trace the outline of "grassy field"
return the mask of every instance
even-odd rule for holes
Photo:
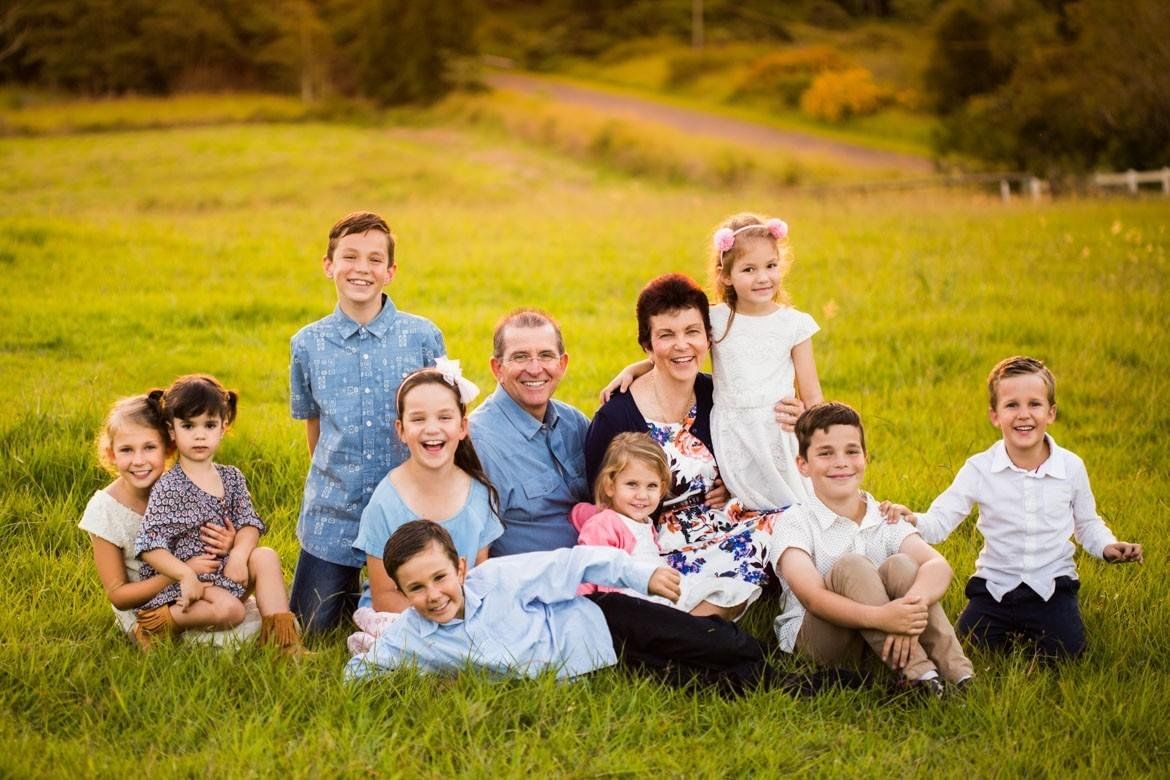
[[[1170,338],[1165,333],[1170,212],[1165,200],[1015,204],[935,193],[868,198],[799,196],[781,190],[715,189],[637,179],[506,140],[488,129],[352,127],[307,123],[0,138],[0,380],[12,396],[0,409],[0,536],[6,556],[0,576],[0,776],[292,776],[595,775],[736,776],[747,774],[1037,776],[1162,775],[1170,758],[1166,721],[1170,691],[1170,587],[1166,579],[1166,437],[1170,432]],[[985,415],[984,376],[996,359],[1023,351],[1047,360],[1058,376],[1057,440],[1085,457],[1103,513],[1119,536],[1146,544],[1145,565],[1114,568],[1080,554],[1081,599],[1092,647],[1084,659],[1057,672],[1017,658],[974,657],[980,679],[967,700],[914,705],[872,692],[828,694],[810,702],[762,692],[733,703],[608,671],[575,684],[494,682],[477,675],[421,680],[406,672],[353,688],[340,681],[346,655],[340,635],[298,667],[251,647],[231,654],[181,646],[142,656],[116,633],[78,519],[89,496],[107,481],[95,464],[91,439],[109,402],[196,369],[213,373],[242,394],[240,417],[220,456],[243,469],[289,574],[297,550],[294,527],[307,460],[302,429],[287,412],[287,343],[297,327],[330,311],[334,295],[318,264],[330,223],[357,207],[384,212],[400,237],[399,272],[390,289],[399,307],[433,318],[473,379],[490,390],[487,362],[492,323],[512,306],[540,305],[561,318],[572,360],[559,397],[592,413],[597,389],[637,353],[632,303],[642,282],[669,269],[703,277],[710,227],[730,212],[750,207],[788,219],[798,259],[788,282],[795,302],[823,325],[815,342],[825,395],[855,404],[869,423],[871,491],[922,508],[946,485],[964,459],[995,440]],[[955,614],[980,541],[969,523],[940,547],[960,574],[944,603]],[[775,603],[755,606],[747,626],[766,639]]]

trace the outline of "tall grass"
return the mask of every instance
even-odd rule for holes
[[[1170,212],[1162,202],[1116,201],[1010,205],[944,195],[797,199],[774,191],[654,184],[474,130],[341,127],[310,123],[0,139],[0,378],[9,392],[0,412],[0,532],[6,563],[0,571],[0,774],[7,776],[115,775],[350,776],[685,774],[951,775],[1162,774],[1166,765],[1170,594],[1164,573],[1170,355],[1165,330]],[[966,700],[916,706],[868,690],[801,701],[762,691],[739,701],[672,690],[615,670],[572,684],[416,677],[405,670],[354,688],[339,679],[346,652],[337,636],[298,666],[250,646],[229,654],[183,645],[142,656],[116,633],[77,520],[89,496],[107,480],[94,463],[91,439],[110,401],[192,370],[211,371],[242,394],[240,418],[220,457],[243,468],[289,574],[297,550],[294,529],[307,457],[301,427],[287,413],[287,341],[297,327],[332,310],[334,295],[320,268],[326,230],[339,215],[365,206],[385,213],[399,236],[399,272],[389,290],[400,307],[433,318],[473,380],[490,390],[489,341],[495,318],[517,305],[540,305],[561,318],[572,361],[558,396],[592,413],[597,388],[637,354],[632,304],[641,283],[668,269],[703,276],[710,226],[743,207],[779,214],[790,222],[797,260],[788,282],[797,305],[813,313],[824,328],[814,341],[826,395],[856,404],[868,423],[873,458],[867,482],[871,491],[921,508],[947,483],[964,459],[995,440],[985,416],[982,378],[997,359],[1020,351],[1045,358],[1058,376],[1057,440],[1086,458],[1102,512],[1120,536],[1146,543],[1147,564],[1116,568],[1079,556],[1090,653],[1060,671],[1036,667],[1027,658],[974,655],[980,680]],[[944,602],[953,615],[981,541],[968,524],[940,547],[961,575]],[[766,640],[775,603],[764,601],[746,619],[749,628]]]

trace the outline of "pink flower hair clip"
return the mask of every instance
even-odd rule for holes
[[[719,252],[721,261],[724,253],[734,246],[736,236],[745,231],[753,229],[764,228],[775,241],[784,240],[788,235],[789,231],[788,224],[783,220],[776,218],[771,218],[762,223],[752,223],[733,230],[727,227],[720,228],[714,233],[713,242],[715,249]]]

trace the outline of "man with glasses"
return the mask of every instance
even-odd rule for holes
[[[577,409],[551,398],[568,365],[560,328],[550,316],[538,310],[522,309],[505,316],[494,329],[491,368],[499,386],[470,417],[471,437],[485,470],[499,492],[504,534],[492,544],[491,555],[496,556],[574,546],[578,535],[568,519],[573,504],[589,500],[590,491],[585,476],[584,443],[589,420]]]

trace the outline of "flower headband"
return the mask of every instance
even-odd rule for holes
[[[435,359],[435,368],[441,375],[446,382],[458,391],[460,402],[467,405],[479,395],[479,387],[463,376],[459,360],[451,360],[444,356]]]
[[[774,240],[782,240],[788,236],[788,224],[782,220],[775,218],[771,218],[762,223],[754,223],[746,225],[734,230],[728,227],[719,228],[715,233],[713,239],[714,247],[719,253],[721,263],[723,254],[732,248],[735,242],[735,238],[739,233],[756,228],[765,228]]]

